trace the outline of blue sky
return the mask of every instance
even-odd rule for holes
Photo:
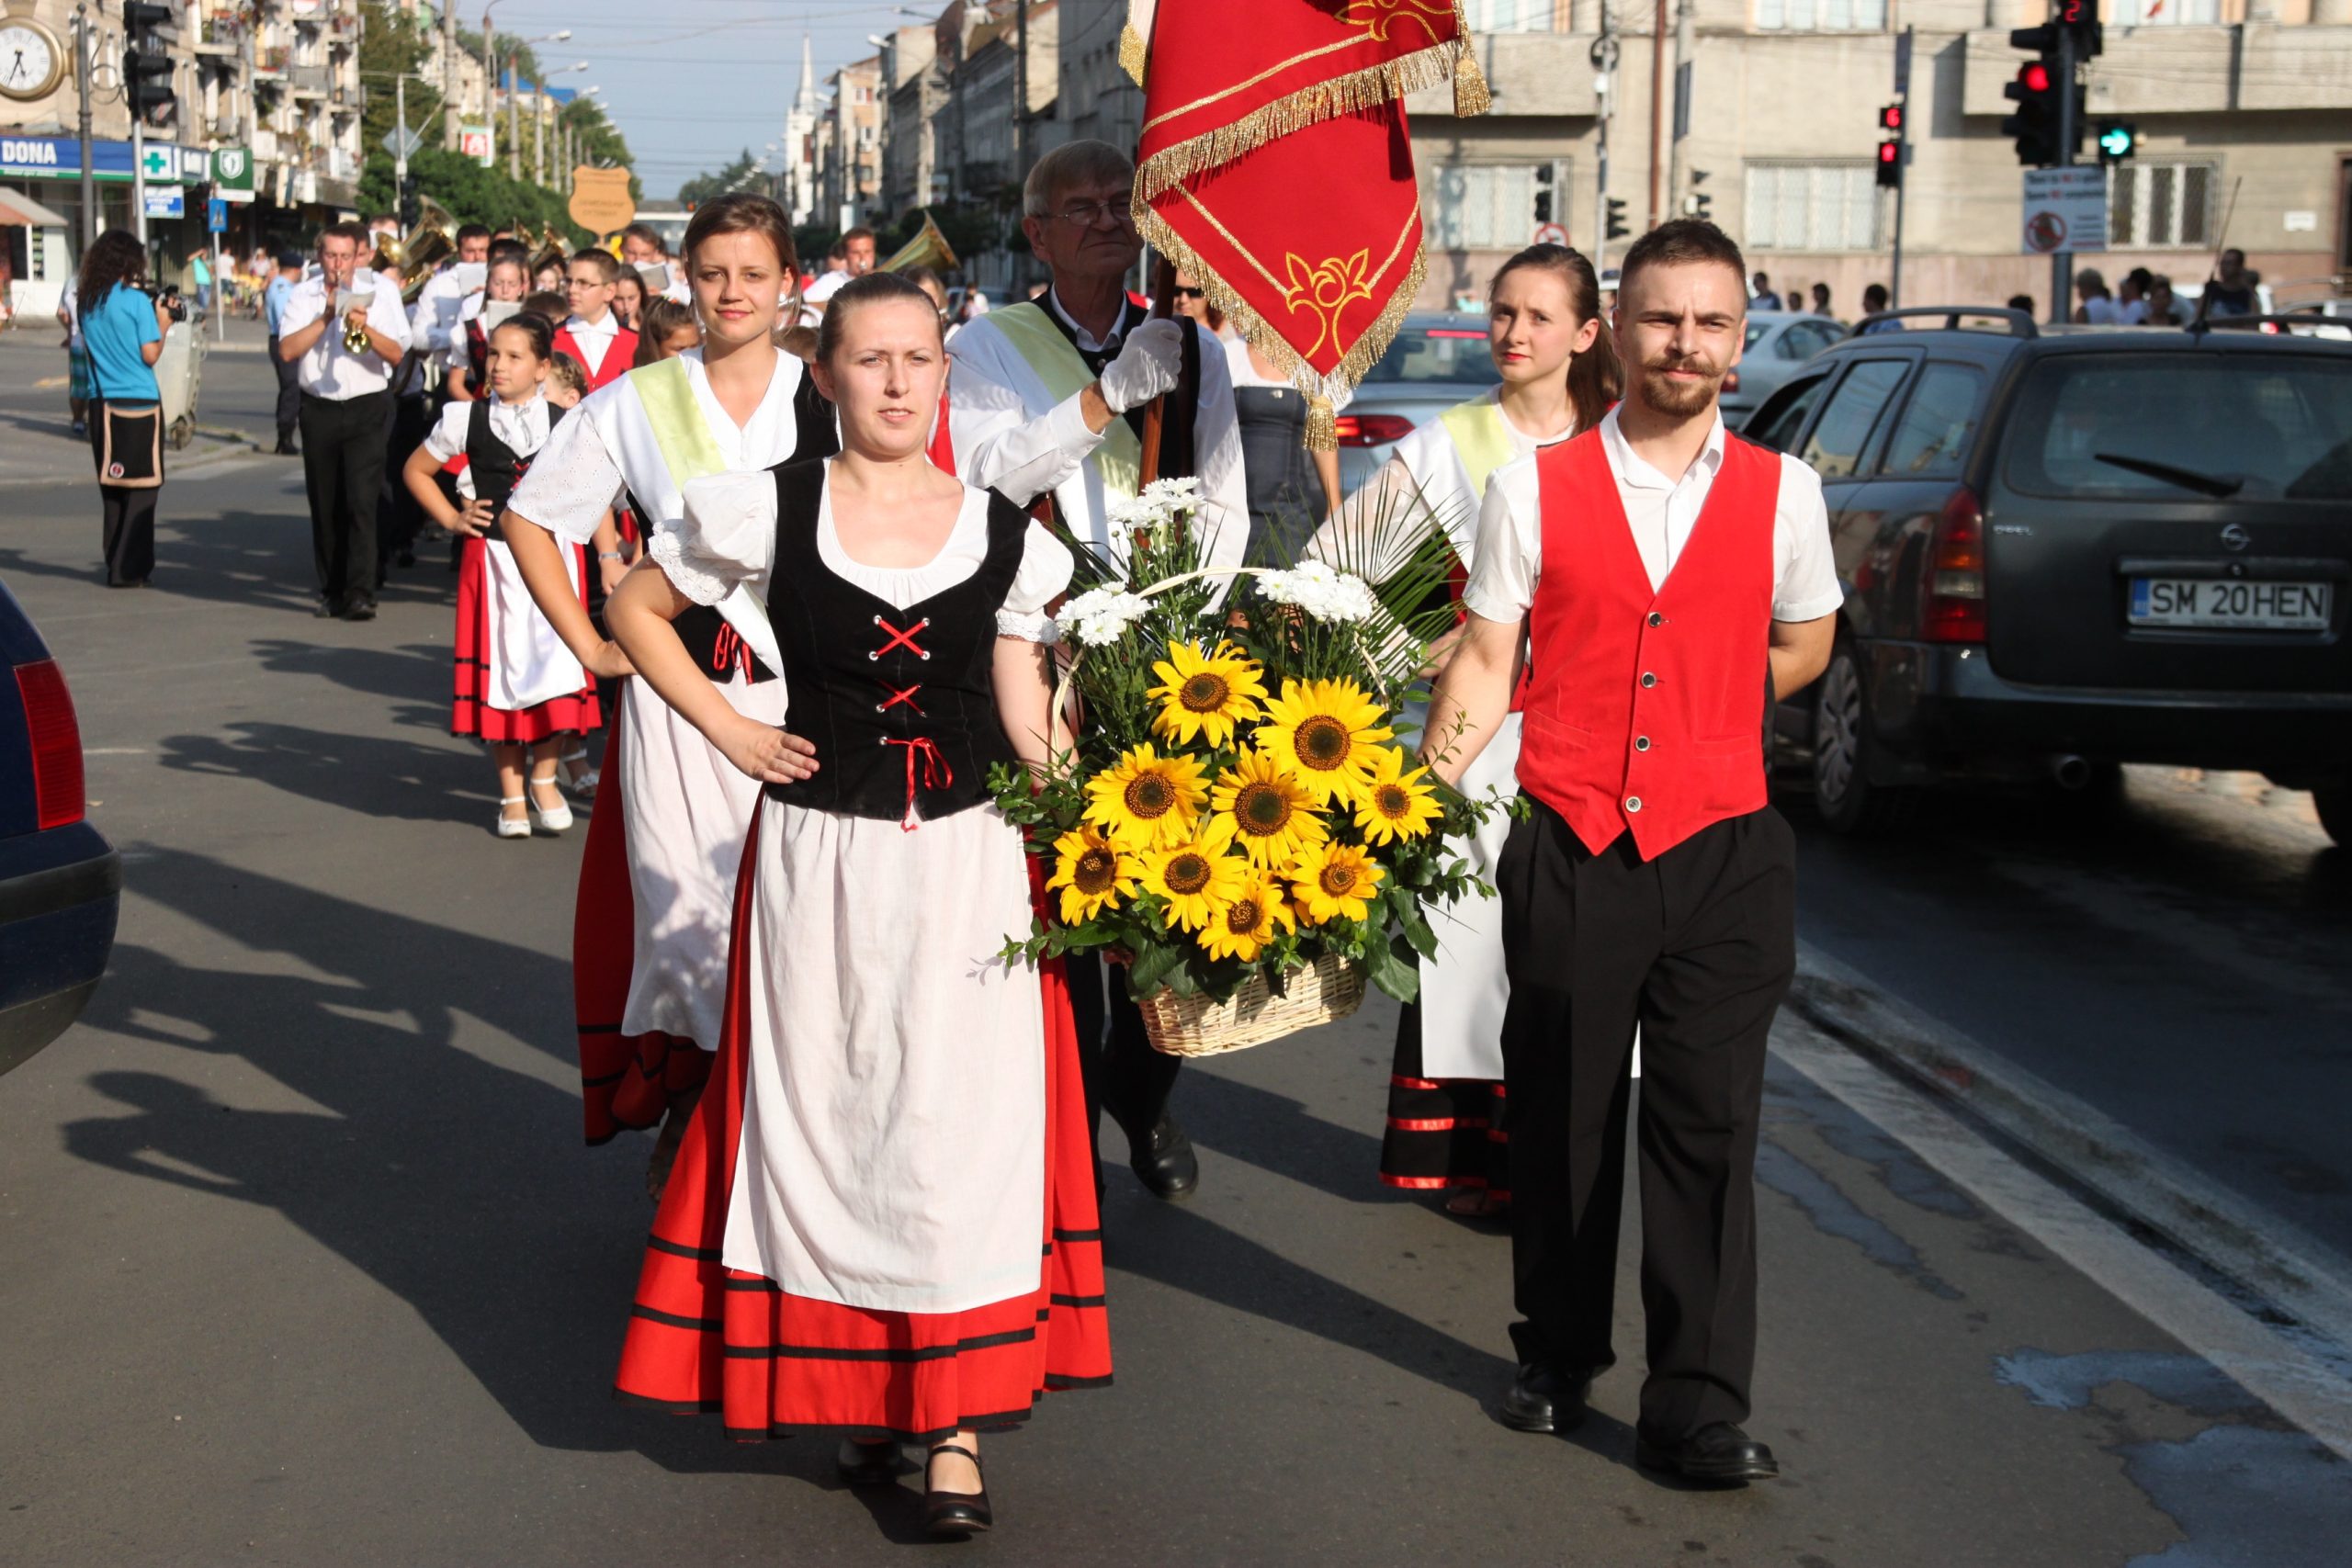
[[[865,38],[936,14],[936,4],[910,17],[890,5],[836,0],[500,0],[491,17],[498,31],[530,39],[570,28],[571,39],[533,45],[553,87],[599,86],[606,111],[628,140],[648,199],[668,199],[684,179],[722,166],[748,146],[756,153],[769,141],[779,141],[796,86],[803,32],[812,39],[820,90],[830,69],[876,52]],[[479,27],[481,10],[469,0],[458,0],[460,20]],[[563,69],[584,61],[584,73]]]

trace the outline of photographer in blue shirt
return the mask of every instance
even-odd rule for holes
[[[90,435],[103,502],[103,545],[109,587],[146,587],[154,564],[154,515],[163,479],[163,420],[155,367],[175,318],[168,304],[145,290],[147,258],[139,240],[128,231],[107,231],[92,243],[82,263],[77,289],[81,326],[91,371]]]

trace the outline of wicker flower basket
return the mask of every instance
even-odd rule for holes
[[[1288,976],[1286,993],[1276,997],[1262,976],[1254,976],[1227,1000],[1220,1003],[1203,996],[1179,997],[1164,987],[1139,1004],[1150,1044],[1160,1053],[1180,1056],[1203,1056],[1233,1051],[1346,1017],[1358,1010],[1366,991],[1363,969],[1329,953]]]

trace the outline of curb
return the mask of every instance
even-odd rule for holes
[[[1878,989],[1860,974],[1801,942],[1797,976],[1786,1005],[1829,1039],[1940,1100],[1963,1108],[2135,1222],[2309,1329],[2352,1349],[2352,1261],[2287,1220],[2265,1212],[2179,1159],[2157,1148],[2082,1100]]]

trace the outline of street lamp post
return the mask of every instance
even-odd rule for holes
[[[547,184],[546,136],[548,97],[547,82],[543,80],[536,85],[534,120],[534,154],[535,182],[544,187]],[[557,71],[543,73],[543,76],[584,72],[589,68],[587,62],[579,62]]]

